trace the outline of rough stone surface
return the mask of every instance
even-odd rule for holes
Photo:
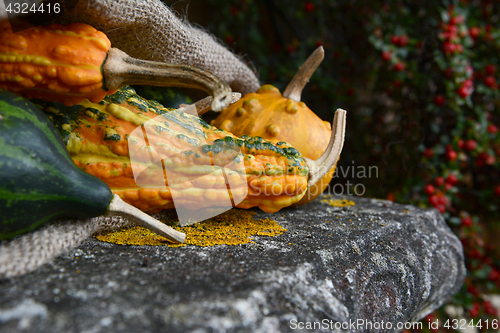
[[[286,209],[276,214],[259,213],[259,217],[271,217],[289,230],[276,238],[255,237],[255,243],[237,246],[194,247],[190,246],[180,248],[124,246],[103,243],[90,238],[80,247],[33,273],[18,278],[0,281],[0,332],[228,332],[252,332],[331,331],[324,326],[339,322],[352,323],[359,319],[386,325],[383,329],[369,329],[368,325],[342,331],[357,332],[399,331],[396,324],[419,319],[445,302],[461,287],[465,273],[461,244],[436,210],[428,210],[371,199],[349,198],[356,202],[356,206],[340,208],[316,201],[306,206]],[[316,324],[316,330],[293,330],[295,321]],[[387,329],[387,321],[393,325],[393,329]]]

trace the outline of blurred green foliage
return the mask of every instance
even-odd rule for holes
[[[329,120],[339,106],[349,111],[347,137],[339,168],[351,166],[378,166],[378,177],[357,179],[351,174],[333,180],[337,182],[362,183],[366,188],[366,196],[377,197],[439,209],[463,243],[468,271],[466,284],[450,303],[465,307],[465,317],[476,321],[496,318],[497,313],[483,294],[499,293],[500,251],[497,239],[500,235],[499,221],[500,189],[500,134],[500,93],[497,81],[500,77],[500,3],[496,1],[435,1],[325,0],[299,1],[271,0],[205,0],[191,5],[190,11],[203,11],[203,24],[226,45],[256,69],[262,83],[271,83],[283,89],[309,54],[322,44],[327,55],[302,95],[307,105],[324,119]],[[447,318],[443,308],[426,319]]]

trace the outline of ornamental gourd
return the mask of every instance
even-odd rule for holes
[[[239,101],[222,110],[216,119],[210,123],[216,127],[230,132],[237,136],[247,135],[260,137],[274,141],[278,140],[288,142],[304,156],[311,159],[318,159],[327,148],[332,131],[330,123],[322,120],[300,100],[302,91],[311,76],[324,57],[324,49],[320,46],[306,61],[289,84],[282,95],[278,89],[271,85],[265,85],[261,87],[254,93],[247,94]],[[309,187],[308,192],[298,205],[307,203],[311,201],[322,193],[331,181],[335,170],[335,165],[319,182]]]
[[[125,216],[130,220],[160,234],[175,242],[183,242],[186,236],[133,207],[125,203],[117,196],[112,194],[111,190],[104,182],[78,169],[72,161],[57,130],[47,116],[33,104],[18,95],[0,89],[0,241],[31,231],[46,222],[63,217],[86,218],[107,214]]]
[[[207,124],[197,116],[177,110],[168,110],[156,102],[146,100],[136,95],[134,90],[127,86],[98,104],[87,101],[73,107],[66,107],[59,103],[36,102],[49,115],[62,135],[72,159],[79,168],[101,179],[118,195],[125,201],[145,211],[156,212],[163,209],[174,208],[180,203],[188,209],[217,206],[221,197],[228,193],[227,183],[236,184],[229,192],[234,206],[242,208],[258,207],[267,212],[275,212],[301,200],[309,185],[325,175],[321,170],[329,170],[336,161],[344,140],[345,112],[339,111],[335,118],[337,135],[332,136],[329,152],[316,161],[305,158],[294,148],[285,142],[272,143],[259,137],[238,137],[228,132]],[[236,163],[243,163],[243,172],[218,173],[213,170],[214,165],[226,167]],[[146,141],[136,129],[151,121],[153,125],[142,130],[148,133]],[[134,165],[145,169],[139,178],[134,175]],[[162,162],[156,166],[147,164],[153,160]],[[168,167],[171,173],[165,174]],[[236,201],[236,197],[241,196],[240,200]],[[131,160],[132,152],[135,157]]]
[[[11,91],[28,98],[38,98],[48,101],[59,101],[68,106],[76,104],[86,99],[96,103],[102,100],[107,94],[111,94],[121,87],[130,84],[194,88],[206,91],[214,97],[212,104],[213,110],[220,110],[229,105],[230,88],[226,82],[207,71],[190,66],[149,61],[132,58],[120,50],[111,47],[111,43],[105,34],[86,24],[76,23],[65,26],[54,24],[44,27],[35,27],[13,33],[8,20],[0,20],[0,88]]]

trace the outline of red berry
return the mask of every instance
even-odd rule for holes
[[[465,80],[462,84],[462,86],[463,86],[468,89],[473,89],[474,85],[472,80],[470,79]]]
[[[463,226],[468,227],[472,225],[472,218],[469,216],[465,216],[467,217],[463,217],[461,221]]]
[[[295,47],[294,46],[290,44],[289,46],[288,44],[286,51],[289,53],[293,53],[295,51]]]
[[[458,148],[461,149],[462,149],[464,145],[464,141],[461,139],[459,139],[457,143]]]
[[[390,40],[392,44],[396,45],[400,45],[399,44],[400,37],[395,35],[394,35],[392,36],[391,36]]]
[[[434,155],[434,153],[433,149],[429,148],[426,148],[424,152],[424,156],[429,159],[433,157]]]
[[[399,72],[400,71],[404,71],[402,70],[406,69],[406,64],[402,62],[399,62],[395,64],[394,69]]]
[[[466,149],[471,151],[472,150],[476,149],[477,145],[477,142],[474,140],[470,139],[465,142],[465,147]]]
[[[403,36],[399,36],[398,46],[403,47],[405,46],[409,43],[409,39],[407,35],[401,35]]]
[[[437,106],[442,106],[444,104],[445,100],[445,98],[441,95],[436,95],[434,98],[434,104]]]
[[[471,27],[469,31],[470,35],[473,39],[477,38],[479,35],[481,30],[479,29],[481,28],[475,27]]]
[[[450,24],[455,25],[460,24],[465,22],[465,20],[464,16],[461,15],[457,15],[455,16],[450,20]]]
[[[438,197],[439,201],[439,203],[440,203],[444,205],[448,204],[449,202],[449,200],[447,196],[443,195],[442,195]]]
[[[485,85],[491,88],[495,88],[496,86],[496,80],[494,76],[490,75],[484,78],[484,81]]]
[[[439,187],[444,185],[445,181],[443,177],[439,176],[437,177],[436,177],[435,181],[434,181],[437,187],[438,185]]]
[[[479,294],[478,293],[477,287],[473,286],[474,285],[470,285],[467,287],[467,291],[472,294],[475,295]]]
[[[469,96],[470,95],[469,91],[470,90],[463,86],[458,89],[458,93],[460,97],[465,98]]]
[[[490,301],[485,301],[484,304],[485,312],[490,315],[495,315],[497,314],[497,310],[492,305]],[[498,272],[497,275],[498,277]],[[491,280],[494,281],[496,280]]]
[[[488,154],[486,152],[482,152],[478,154],[478,158],[482,160],[486,160],[488,158]]]
[[[444,213],[446,210],[446,206],[442,204],[438,204],[434,207],[441,213]]]
[[[494,192],[496,196],[500,197],[500,185],[499,185],[495,188]]]
[[[431,205],[435,206],[439,204],[439,198],[435,195],[431,195],[428,200]]]
[[[456,175],[452,173],[451,173],[447,176],[446,181],[446,182],[452,185],[456,185],[458,183],[458,179]]]
[[[311,12],[315,10],[315,6],[314,4],[310,2],[306,2],[304,6],[304,10],[307,12]]]
[[[461,44],[456,44],[456,51],[461,54],[463,53],[464,49],[463,50],[463,45]]]
[[[452,34],[456,35],[458,32],[458,28],[454,25],[448,25],[445,27],[445,31],[450,32]]]
[[[427,184],[424,188],[424,190],[428,195],[432,195],[435,191],[435,187],[431,184]]]
[[[478,316],[479,314],[479,312],[480,308],[478,303],[476,302],[475,302],[472,307],[469,311],[470,314],[473,318]]]
[[[498,127],[496,125],[492,124],[491,124],[487,127],[487,131],[492,134],[496,134],[498,131]]]
[[[485,164],[489,165],[493,165],[495,163],[496,159],[494,156],[490,155],[489,154],[485,160]]]
[[[226,43],[228,44],[232,44],[234,42],[234,38],[230,35],[227,35],[225,38]]]
[[[492,75],[496,72],[496,68],[497,69],[495,65],[491,64],[490,64],[486,66],[485,65],[485,70],[487,74]]]
[[[382,53],[382,57],[384,61],[389,61],[392,57],[392,53],[389,51],[383,51]]]
[[[455,151],[451,150],[446,152],[446,158],[450,161],[454,161],[457,157],[457,153]]]
[[[457,45],[450,42],[445,42],[443,45],[442,49],[445,54],[451,54],[456,52],[457,50]]]
[[[497,271],[493,269],[492,269],[488,275],[488,279],[495,282],[498,281],[499,277],[500,277],[500,273]]]
[[[454,186],[448,183],[446,183],[444,187],[445,189],[445,191],[448,191]]]

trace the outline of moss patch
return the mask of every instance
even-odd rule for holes
[[[321,201],[319,202],[327,204],[334,207],[354,206],[355,204],[353,201],[345,199],[336,199],[338,200],[332,199],[333,195],[325,195]]]
[[[172,244],[167,239],[152,232],[142,227],[134,227],[118,231],[95,236],[98,240],[110,243],[129,245],[150,245],[176,247],[191,245],[202,246],[227,245],[236,245],[249,243],[253,243],[252,236],[268,236],[273,237],[282,234],[287,230],[281,226],[275,221],[268,218],[258,220],[252,219],[256,212],[239,209],[231,209],[231,210],[205,221],[190,226],[182,227],[172,227],[177,230],[186,233],[186,241],[182,244]],[[169,221],[165,221],[169,225]]]

